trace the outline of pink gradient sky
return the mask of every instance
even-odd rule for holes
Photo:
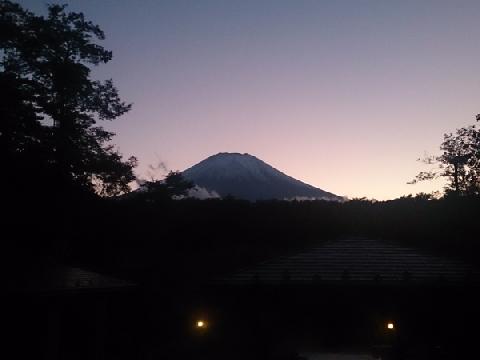
[[[163,161],[172,170],[182,170],[215,153],[228,151],[252,154],[291,176],[331,192],[344,196],[389,199],[411,193],[441,189],[441,184],[406,185],[425,166],[415,161],[425,153],[436,154],[444,133],[473,122],[480,108],[480,1],[214,1],[113,1],[73,0],[68,2],[72,10],[83,11],[88,18],[101,25],[108,38],[102,44],[114,52],[114,61],[95,70],[96,78],[113,78],[123,98],[134,104],[131,112],[106,127],[118,133],[114,141],[126,156],[135,155],[140,160],[139,173],[144,175],[148,165]],[[25,0],[20,3],[38,13],[43,7],[43,1]]]

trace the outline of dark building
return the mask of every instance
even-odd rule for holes
[[[5,315],[2,320],[6,332],[5,345],[1,351],[11,359],[87,359],[126,358],[127,353],[132,356],[138,355],[136,349],[138,341],[134,338],[137,329],[130,328],[136,323],[131,314],[136,300],[134,291],[136,287],[133,283],[79,268],[33,264],[21,269],[12,269],[4,288],[4,303]]]
[[[325,352],[347,352],[362,353],[374,358],[425,359],[457,358],[476,350],[477,326],[480,320],[478,288],[480,284],[480,272],[464,262],[424,253],[389,242],[370,239],[343,239],[333,240],[299,254],[266,261],[222,279],[204,292],[205,312],[211,311],[212,321],[212,339],[216,339],[218,347],[228,345],[239,358],[292,358]]]
[[[181,281],[181,276],[172,285],[163,274],[152,275],[152,284],[140,287],[130,282],[83,269],[67,267],[32,266],[27,270],[12,270],[5,285],[7,344],[3,351],[16,354],[7,358],[84,359],[146,359],[165,358],[188,359],[260,359],[281,360],[307,358],[313,360],[330,359],[320,354],[331,353],[353,353],[355,359],[450,359],[468,356],[477,351],[477,326],[480,322],[479,302],[480,271],[464,262],[428,254],[390,242],[370,239],[340,239],[327,242],[298,254],[268,260],[212,282]],[[171,267],[169,271],[178,274],[182,269]]]

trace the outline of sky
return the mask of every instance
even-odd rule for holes
[[[123,99],[134,104],[129,113],[103,126],[116,133],[114,142],[125,156],[135,155],[140,163],[136,173],[147,178],[148,166],[162,162],[171,170],[183,170],[218,152],[236,152],[252,154],[287,174],[312,185],[343,196],[384,200],[406,195],[443,189],[441,181],[412,185],[407,184],[419,171],[427,169],[417,158],[438,153],[443,134],[473,123],[480,108],[480,1],[364,0],[313,1],[251,0],[234,1],[184,0],[66,0],[49,2],[69,3],[69,10],[83,12],[87,18],[100,25],[107,35],[101,46],[113,51],[113,61],[94,69],[94,79],[113,79]],[[45,13],[45,0],[22,0],[20,4],[37,13]]]

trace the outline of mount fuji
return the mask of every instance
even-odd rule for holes
[[[343,201],[344,198],[302,182],[287,175],[252,155],[236,153],[218,153],[183,171],[184,177],[201,187],[218,194],[222,197],[230,195],[238,198],[252,201],[276,199],[285,200],[320,200]]]

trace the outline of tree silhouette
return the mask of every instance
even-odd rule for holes
[[[448,183],[446,189],[447,194],[452,193],[459,195],[480,195],[480,131],[473,125],[458,129],[455,133],[444,134],[444,140],[439,148],[444,152],[439,156],[429,157],[422,159],[425,163],[437,166],[437,169],[420,172],[413,181],[409,182],[412,184],[426,180],[431,180],[442,176],[448,178]],[[477,121],[480,116],[477,115]]]
[[[134,197],[149,201],[150,202],[163,202],[175,198],[180,198],[184,197],[188,194],[188,190],[194,187],[194,183],[184,178],[183,174],[179,171],[170,171],[163,180],[158,180],[144,181],[141,185],[141,190]]]
[[[179,171],[170,171],[168,175],[166,176],[165,180],[165,184],[169,193],[173,196],[183,196],[187,194],[188,190],[195,186],[192,182],[184,178],[183,174]]]
[[[128,183],[134,180],[132,169],[136,164],[135,158],[124,161],[120,153],[109,143],[114,134],[97,125],[98,120],[112,120],[128,111],[132,105],[122,102],[111,79],[103,82],[92,80],[90,66],[109,62],[113,54],[96,43],[93,39],[104,40],[104,33],[98,26],[86,20],[82,13],[65,12],[66,5],[49,5],[47,17],[36,15],[9,1],[2,0],[0,4],[0,44],[1,48],[0,77],[2,92],[7,97],[2,99],[1,114],[3,119],[0,137],[1,146],[11,158],[26,152],[29,148],[43,149],[41,159],[44,170],[50,169],[54,175],[57,188],[66,189],[73,186],[94,191],[103,195],[112,195],[129,191]]]

